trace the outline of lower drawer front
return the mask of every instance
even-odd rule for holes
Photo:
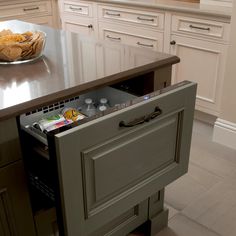
[[[112,220],[107,223],[94,226],[98,228],[88,236],[100,236],[104,235],[115,236],[126,235],[133,230],[142,224],[147,221],[148,215],[148,200],[146,200],[131,208],[123,213],[119,216]],[[37,234],[37,236],[59,236],[59,231],[57,222],[56,209],[52,208],[47,210],[43,210],[36,213],[34,217]]]

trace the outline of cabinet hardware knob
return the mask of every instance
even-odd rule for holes
[[[120,42],[121,38],[119,37],[113,37],[109,35],[105,36],[110,39],[117,40],[119,40]]]
[[[121,121],[120,120],[119,127],[131,127],[142,124],[146,122],[150,122],[149,121],[154,119],[160,115],[162,114],[162,110],[157,106],[157,108],[156,106],[154,112],[151,113],[147,115],[137,118],[132,121],[127,123],[125,121]]]
[[[207,28],[203,27],[202,27],[191,25],[188,26],[193,29],[197,29],[201,30],[210,31],[210,27],[205,27]]]
[[[34,7],[30,8],[23,8],[23,11],[28,11],[39,10],[39,7]]]
[[[137,45],[147,47],[152,47],[153,49],[154,45],[152,44],[144,44],[140,42],[137,42]]]
[[[173,39],[170,43],[170,45],[175,45],[176,43],[175,39],[174,41]]]
[[[81,11],[84,10],[80,7],[75,7],[71,6],[68,8],[74,11]]]
[[[93,28],[93,26],[94,25],[90,24],[86,27],[91,28]]]
[[[115,16],[120,17],[121,15],[122,14],[118,13],[104,12],[106,13],[104,14],[111,16]]]
[[[150,18],[152,19],[147,18],[143,18],[138,16],[137,19],[140,20],[145,21],[149,21],[154,22],[154,19]]]

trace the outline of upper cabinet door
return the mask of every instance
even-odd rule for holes
[[[55,147],[58,166],[61,194],[61,203],[65,235],[71,236],[80,235],[90,235],[97,230],[98,225],[106,224],[132,207],[138,204],[180,176],[187,171],[192,130],[193,116],[195,101],[196,83],[184,82],[179,84],[143,97],[117,111],[78,126],[59,134],[55,135]]]

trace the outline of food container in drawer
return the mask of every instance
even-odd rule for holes
[[[191,35],[208,36],[212,38],[224,40],[228,40],[229,36],[230,24],[214,21],[202,19],[193,18],[189,17],[174,15],[172,17],[172,32],[181,33],[186,33]]]
[[[49,1],[34,1],[36,2],[17,4],[5,6],[1,6],[0,11],[0,18],[3,17],[10,17],[12,18],[21,17],[32,15],[32,16],[41,15],[50,15],[52,11],[52,9],[51,2]]]
[[[156,28],[157,29],[163,29],[164,27],[164,13],[161,12],[157,13],[158,12],[141,11],[130,9],[126,9],[117,7],[107,6],[99,6],[98,9],[99,18],[101,19],[108,20],[110,19],[119,21],[124,22],[134,23],[141,26],[152,26]]]
[[[75,2],[65,1],[64,4],[64,13],[72,13],[78,15],[92,17],[93,15],[92,4],[86,3]]]

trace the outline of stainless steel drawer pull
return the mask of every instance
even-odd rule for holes
[[[143,18],[141,17],[137,17],[138,20],[149,21],[154,22],[154,19]]]
[[[122,121],[119,123],[119,127],[131,127],[148,122],[153,119],[157,117],[162,114],[162,110],[157,106],[154,111],[154,112],[151,113],[145,116],[143,116],[132,121],[127,123],[124,122],[126,121]]]
[[[138,42],[137,41],[137,45],[148,47],[152,47],[153,49],[154,45],[152,44],[148,45],[150,44],[145,44]]]
[[[111,16],[121,16],[121,14],[119,13],[113,13],[107,12],[104,14]]]
[[[192,25],[189,25],[190,28],[195,29],[203,30],[210,31],[210,27],[204,28],[206,27],[200,27]]]
[[[77,11],[82,11],[83,10],[80,6],[79,8],[70,6],[69,8],[72,10]]]
[[[106,37],[110,39],[117,40],[121,40],[121,38],[119,37],[114,37],[107,35]]]
[[[39,7],[34,7],[30,8],[24,8],[23,11],[28,11],[39,10]]]

